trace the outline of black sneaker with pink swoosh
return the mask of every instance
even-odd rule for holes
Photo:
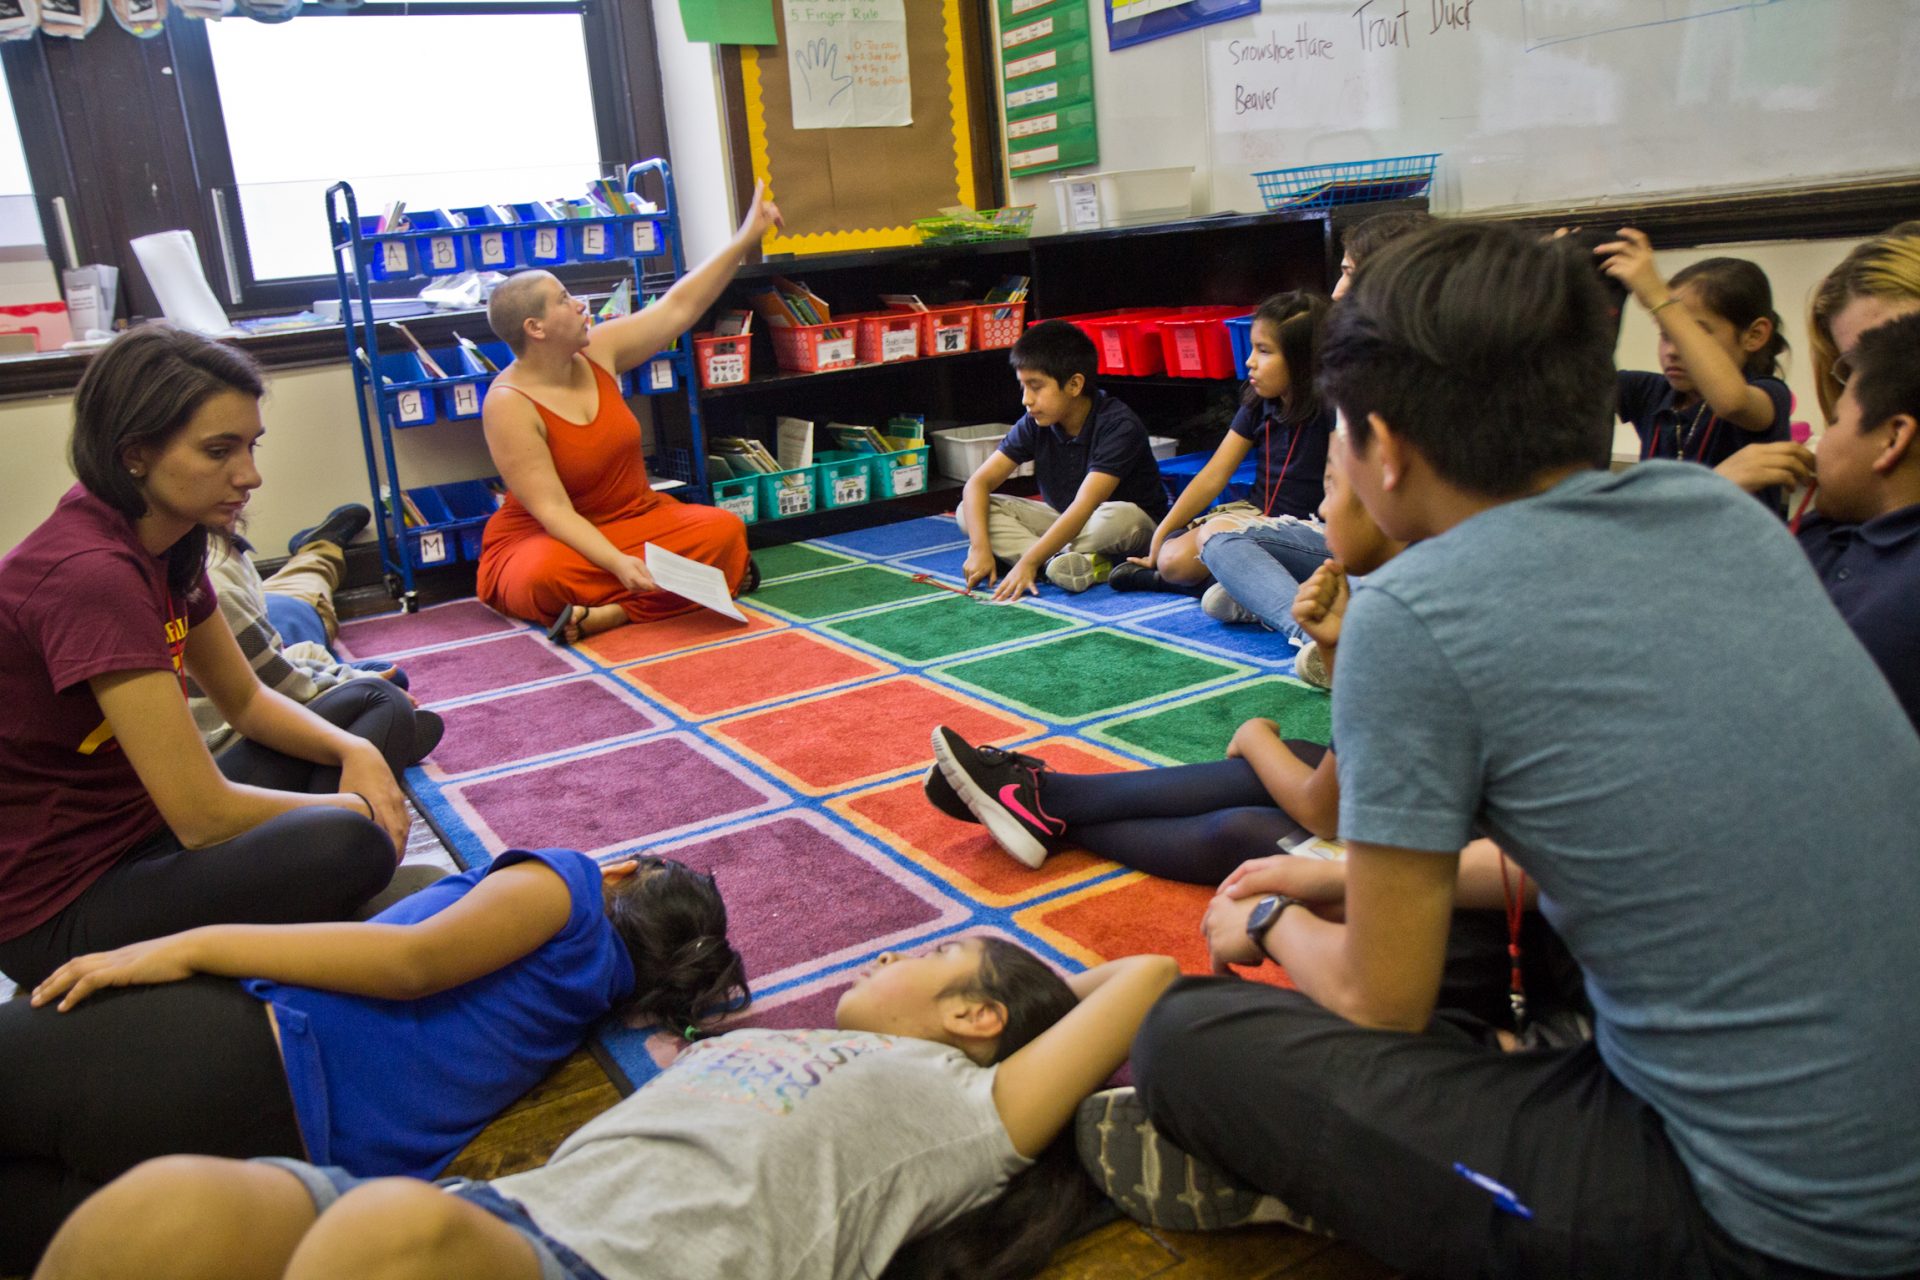
[[[986,827],[1003,849],[1025,865],[1036,868],[1063,843],[1067,824],[1046,814],[1040,798],[1040,777],[1045,768],[1035,758],[998,750],[976,749],[948,727],[938,726],[931,738],[938,770],[970,812]]]

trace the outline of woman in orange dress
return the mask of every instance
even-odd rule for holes
[[[732,240],[645,310],[593,327],[585,305],[546,271],[520,272],[496,289],[489,305],[489,324],[516,355],[483,402],[483,426],[490,453],[510,495],[486,526],[478,578],[479,598],[509,615],[550,624],[552,639],[563,644],[630,622],[651,621],[697,607],[657,588],[644,563],[645,547],[651,543],[721,569],[736,595],[746,584],[750,565],[743,522],[720,508],[683,503],[651,489],[642,457],[640,425],[619,391],[616,378],[672,343],[712,305],[749,251],[781,216],[757,186],[751,208]]]

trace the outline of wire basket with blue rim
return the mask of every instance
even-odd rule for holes
[[[1440,152],[1357,161],[1320,164],[1257,172],[1253,175],[1267,210],[1309,209],[1418,196],[1428,189]]]

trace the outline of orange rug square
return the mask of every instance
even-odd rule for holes
[[[930,736],[933,725],[948,724],[972,742],[1009,743],[1038,734],[1042,726],[916,677],[905,676],[709,723],[703,729],[806,793],[820,794],[926,767],[932,760]]]
[[[828,806],[965,893],[996,906],[1007,906],[1113,870],[1115,865],[1078,849],[1066,849],[1048,858],[1039,869],[1029,869],[1004,852],[980,825],[952,819],[933,807],[923,793],[919,774],[875,789],[829,802]],[[1068,739],[1052,739],[1020,746],[1022,753],[1036,755],[1063,772],[1108,773],[1145,767],[1094,747]]]
[[[700,720],[720,713],[739,710],[895,671],[893,666],[803,631],[783,630],[734,643],[719,645],[626,667],[615,674],[666,704],[687,719]]]
[[[578,647],[604,665],[611,666],[786,627],[788,624],[743,606],[741,610],[749,620],[745,625],[725,616],[703,608],[652,623],[625,625],[583,640]]]
[[[1098,883],[1082,891],[1018,913],[1015,922],[1089,965],[1132,954],[1156,953],[1174,956],[1184,974],[1210,974],[1213,968],[1199,927],[1214,888],[1176,882],[1135,873]],[[1269,964],[1257,969],[1237,970],[1243,977],[1277,986],[1293,986],[1279,966]]]

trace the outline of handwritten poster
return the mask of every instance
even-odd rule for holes
[[[794,129],[816,129],[911,126],[912,122],[904,0],[784,0]]]

